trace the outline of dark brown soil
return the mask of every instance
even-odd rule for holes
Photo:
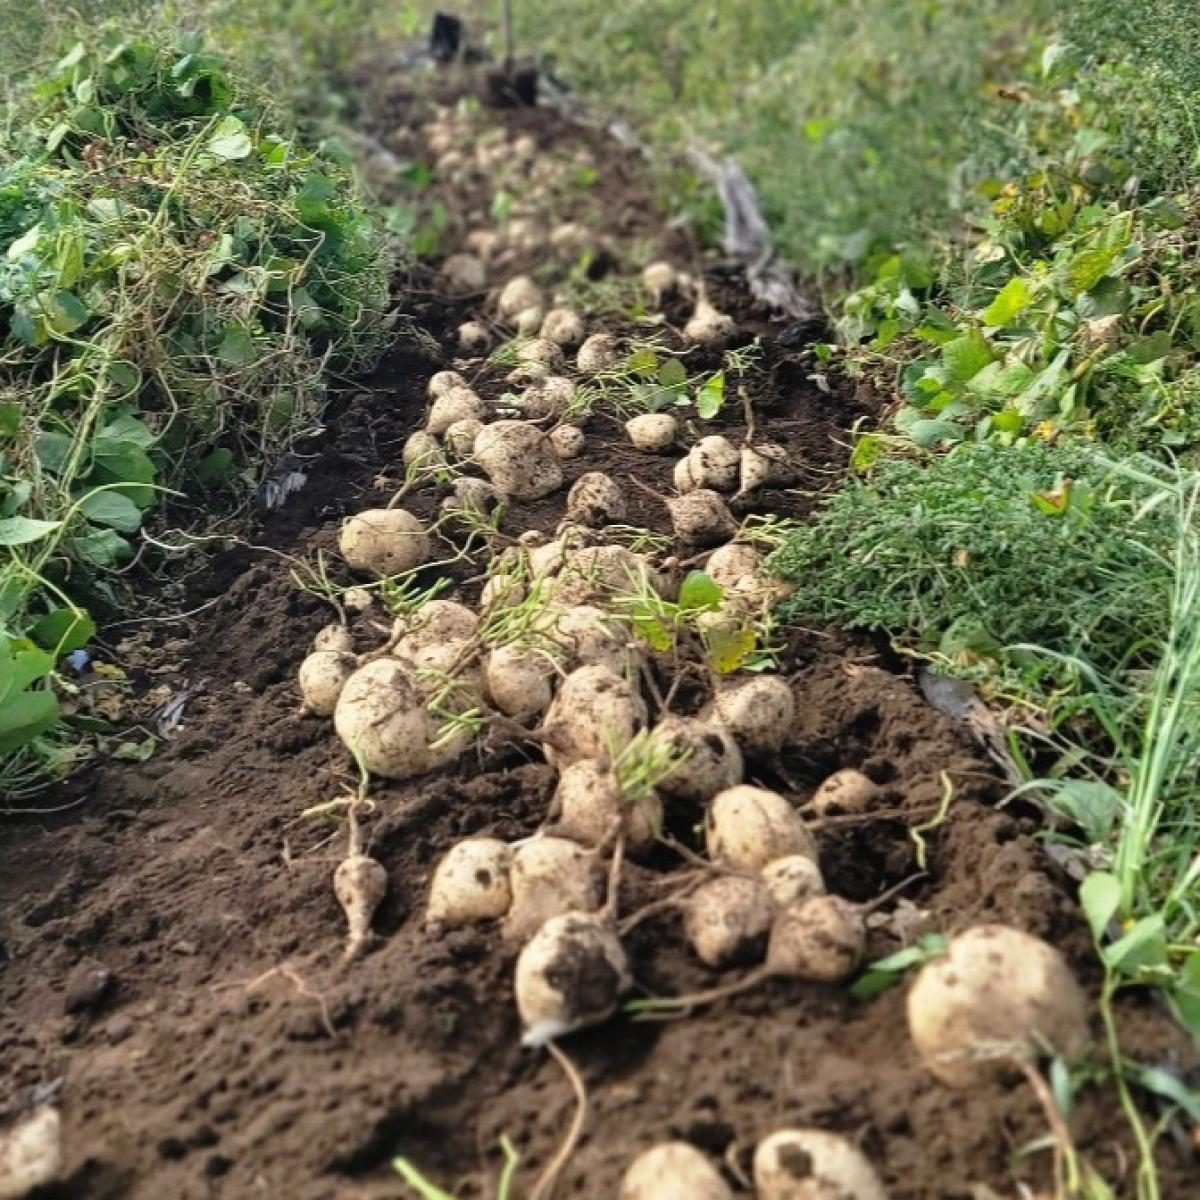
[[[522,1152],[521,1196],[560,1142],[573,1110],[568,1081],[544,1052],[521,1049],[511,986],[514,952],[489,925],[431,938],[420,921],[429,874],[441,853],[465,834],[528,835],[544,819],[554,773],[518,745],[497,746],[430,780],[373,786],[367,848],[387,869],[390,889],[375,922],[379,942],[360,962],[339,965],[344,923],[329,884],[345,835],[330,819],[300,815],[355,786],[352,765],[325,719],[300,714],[294,672],[330,609],[294,583],[290,558],[332,548],[339,517],[377,502],[376,477],[398,474],[400,445],[420,417],[426,378],[445,362],[399,348],[361,392],[340,402],[308,465],[309,485],[280,512],[261,519],[193,581],[187,608],[207,607],[168,634],[187,637],[186,659],[168,679],[191,694],[179,733],[146,765],[105,765],[46,803],[79,802],[72,810],[0,827],[0,1119],[52,1095],[63,1113],[68,1174],[44,1200],[361,1200],[408,1195],[388,1164],[402,1154],[461,1199],[493,1195],[502,1135]],[[843,988],[777,981],[676,1021],[639,1023],[623,1016],[563,1042],[589,1085],[590,1119],[555,1195],[614,1198],[624,1165],[652,1141],[682,1136],[724,1162],[737,1193],[755,1140],[784,1124],[815,1124],[853,1136],[878,1165],[895,1200],[1016,1196],[1018,1179],[1044,1189],[1051,1178],[1047,1151],[1021,1152],[1046,1133],[1044,1117],[1024,1086],[955,1094],[922,1070],[905,1032],[903,988],[860,1003]],[[866,902],[918,872],[916,826],[929,821],[949,780],[955,795],[944,823],[925,832],[926,870],[872,922],[870,958],[892,952],[917,932],[1004,921],[1054,941],[1094,990],[1097,971],[1070,884],[1039,846],[1034,813],[996,807],[1006,790],[960,728],[922,702],[915,686],[872,647],[801,630],[788,650],[799,714],[786,758],[761,779],[803,803],[832,769],[859,766],[884,787],[881,814],[819,828],[822,865],[831,890]],[[760,427],[803,459],[808,490],[833,485],[845,460],[846,429],[866,411],[842,383],[821,392],[802,353],[778,344],[781,329],[714,275],[723,305],[766,341],[766,355],[748,379]],[[497,118],[551,146],[579,140],[602,151],[618,183],[589,200],[590,216],[615,243],[662,229],[638,163],[616,147],[542,112],[510,108]],[[674,916],[645,921],[627,940],[639,990],[653,995],[691,991],[729,980],[697,965]],[[1112,1089],[1083,1089],[1071,1125],[1080,1151],[1131,1197],[1133,1154]],[[1148,998],[1129,996],[1119,1014],[1125,1052],[1142,1062],[1191,1063],[1186,1039]],[[600,469],[668,491],[671,460],[638,456],[600,419],[589,427],[590,452],[568,474]],[[1168,1133],[1159,1144],[1162,1196],[1177,1200],[1196,1194],[1196,1156]],[[672,859],[666,854],[624,872],[623,910],[654,896]],[[562,495],[511,512],[506,531],[554,526]],[[457,311],[429,294],[414,314],[440,337]],[[631,522],[665,529],[662,505],[633,488]],[[808,511],[812,496],[792,490],[769,495],[761,507],[788,516]],[[479,380],[486,396],[504,390],[495,370]],[[735,404],[719,422],[737,431],[743,415]],[[431,512],[437,496],[415,496],[416,511]],[[391,111],[412,120],[413,96]]]

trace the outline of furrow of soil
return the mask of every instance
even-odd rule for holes
[[[506,1135],[522,1154],[522,1191],[556,1150],[573,1110],[569,1083],[545,1052],[522,1048],[511,986],[516,951],[490,922],[433,936],[422,923],[430,872],[442,854],[465,835],[526,838],[544,822],[556,775],[528,745],[495,738],[431,778],[371,784],[365,847],[389,875],[372,949],[355,963],[339,962],[345,926],[329,882],[345,846],[340,823],[304,812],[352,793],[359,780],[328,719],[301,712],[295,672],[332,608],[297,582],[297,564],[322,554],[335,581],[350,582],[335,552],[342,517],[386,502],[402,478],[401,447],[422,420],[428,378],[458,361],[455,326],[485,306],[483,296],[447,300],[436,275],[420,269],[404,282],[405,307],[438,345],[403,343],[372,378],[336,402],[325,433],[302,452],[307,484],[189,579],[188,619],[146,627],[143,682],[188,695],[179,730],[146,764],[102,764],[55,799],[74,808],[0,829],[0,1118],[51,1097],[63,1113],[66,1178],[43,1198],[370,1200],[407,1195],[389,1163],[402,1154],[462,1200],[492,1195]],[[555,1195],[616,1197],[625,1165],[654,1140],[683,1137],[725,1164],[738,1192],[755,1141],[779,1126],[811,1123],[850,1136],[877,1165],[895,1200],[1015,1197],[1015,1178],[1044,1189],[1052,1176],[1042,1112],[1025,1085],[952,1093],[923,1070],[906,1032],[903,987],[861,1002],[844,987],[779,981],[668,1022],[617,1018],[564,1040],[589,1086],[590,1118]],[[798,715],[783,759],[755,777],[803,806],[831,771],[855,766],[880,785],[879,811],[819,828],[821,866],[830,891],[864,903],[911,879],[871,920],[867,960],[891,953],[921,932],[1005,922],[1054,942],[1094,991],[1093,949],[1067,879],[1040,846],[1038,815],[1016,803],[1000,808],[1006,785],[963,728],[925,704],[908,671],[881,646],[821,630],[788,630],[780,669],[792,682]],[[876,405],[843,380],[823,380],[795,330],[755,305],[719,265],[702,261],[663,219],[643,164],[603,135],[540,109],[479,110],[479,126],[537,142],[533,163],[566,159],[594,170],[595,179],[564,194],[554,220],[579,222],[596,240],[590,271],[615,283],[653,253],[706,273],[711,296],[763,350],[743,382],[759,433],[784,444],[801,469],[798,486],[767,491],[738,509],[801,518],[845,469],[849,428]],[[565,464],[566,488],[544,500],[509,507],[503,533],[555,529],[570,482],[591,470],[628,481],[628,524],[669,536],[667,509],[644,489],[671,495],[673,459],[635,452],[614,414],[598,411],[587,421],[585,454]],[[712,987],[731,976],[702,968],[670,913],[642,922],[626,941],[640,993],[663,995]],[[401,161],[428,160],[422,132],[435,98],[407,73],[382,71],[375,81],[371,131]],[[1126,1178],[1132,1157],[1112,1091],[1084,1089],[1071,1122],[1078,1148],[1111,1178]],[[1151,1002],[1133,995],[1119,1013],[1127,1051],[1143,1062],[1185,1062],[1184,1038]],[[488,221],[492,192],[486,176],[434,184],[447,216],[440,253],[459,249],[468,230]],[[677,860],[665,848],[624,869],[622,910],[653,900]],[[1165,1141],[1160,1152],[1164,1197],[1189,1196],[1187,1152]],[[458,367],[486,401],[508,392],[507,366],[476,360]],[[742,439],[747,411],[735,401],[699,430]],[[449,570],[459,595],[474,604],[485,563],[464,560]],[[419,518],[432,518],[446,489],[422,488],[404,501]],[[354,620],[357,650],[382,642],[378,613]],[[610,312],[587,322],[627,336],[631,318]],[[508,260],[492,283],[540,261],[537,252]],[[469,81],[442,81],[439,98],[465,93]],[[686,321],[686,303],[666,307],[668,327]],[[948,786],[954,795],[942,822],[933,820]],[[691,836],[695,813],[677,821],[680,837]]]

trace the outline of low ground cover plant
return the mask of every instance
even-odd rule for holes
[[[0,753],[30,744],[58,720],[47,676],[60,656],[82,647],[95,628],[91,611],[112,610],[124,595],[116,574],[139,553],[139,529],[167,490],[205,506],[205,497],[258,486],[285,447],[319,420],[328,371],[351,372],[370,366],[388,339],[390,257],[380,230],[343,162],[304,147],[285,118],[196,34],[89,32],[27,87],[0,146],[0,546],[0,617],[11,661],[24,661],[0,706]]]

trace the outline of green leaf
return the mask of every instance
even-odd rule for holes
[[[642,347],[637,350],[627,359],[626,368],[629,372],[644,378],[652,378],[656,375],[659,368],[659,362],[658,357],[652,349]]]
[[[217,351],[217,356],[222,363],[229,366],[239,367],[248,365],[256,359],[255,345],[252,337],[248,330],[241,326],[231,325],[226,327],[220,344]]]
[[[38,519],[21,516],[13,516],[0,521],[0,546],[12,547],[31,544],[48,536],[62,527],[64,522]]]
[[[948,342],[942,346],[943,361],[952,379],[962,382],[966,382],[993,360],[993,354],[985,339],[977,331]]]
[[[109,568],[132,557],[132,550],[128,543],[112,529],[96,529],[91,532],[70,538],[67,543],[68,549],[81,560],[99,568]]]
[[[1033,292],[1022,277],[1016,276],[1009,280],[995,297],[985,311],[982,318],[985,324],[994,327],[1003,327],[1010,323],[1028,307],[1033,298]]]
[[[716,416],[724,405],[725,397],[725,375],[723,371],[719,371],[703,384],[697,392],[695,403],[697,414],[702,418],[707,420]]]
[[[1082,251],[1071,260],[1067,270],[1069,295],[1075,297],[1094,288],[1108,272],[1116,256],[1116,251],[1112,249],[1093,249]]]
[[[907,432],[915,444],[923,448],[931,448],[943,442],[955,443],[962,440],[964,433],[963,427],[953,422],[944,420],[920,419],[910,423]]]
[[[93,638],[96,632],[95,622],[85,609],[62,607],[52,611],[35,623],[29,632],[29,636],[42,647],[59,657],[82,647]]]
[[[1138,920],[1122,938],[1103,949],[1102,956],[1105,962],[1114,969],[1129,973],[1133,972],[1139,968],[1164,966],[1167,960],[1167,949],[1164,919],[1160,913]]]
[[[681,361],[676,358],[667,358],[658,369],[657,381],[660,385],[667,388],[676,389],[686,385],[687,379],[687,372]]]
[[[1138,1065],[1132,1068],[1133,1079],[1142,1087],[1169,1100],[1189,1115],[1192,1121],[1200,1122],[1200,1093],[1187,1087],[1177,1076],[1160,1067]]]
[[[1084,880],[1080,888],[1080,903],[1096,941],[1101,941],[1109,924],[1118,911],[1121,894],[1120,882],[1112,874],[1104,872],[1092,872]]]
[[[20,430],[22,413],[21,404],[14,402],[0,403],[0,436],[10,437],[16,435]]]
[[[0,705],[0,754],[8,754],[22,747],[53,727],[58,718],[59,710],[57,699],[51,691],[44,689],[20,693]]]
[[[61,290],[54,293],[45,305],[45,316],[47,327],[56,334],[64,335],[73,332],[86,322],[90,316],[90,310],[71,291]]]
[[[231,480],[236,474],[236,466],[232,453],[228,448],[218,447],[202,458],[195,464],[195,473],[198,479],[204,486],[212,488],[219,487]]]
[[[671,630],[656,617],[644,614],[634,614],[631,622],[634,632],[645,641],[652,650],[662,653],[669,651],[675,643]]]
[[[723,588],[702,570],[693,570],[688,573],[680,588],[678,602],[680,608],[690,610],[716,610],[720,608],[723,597]]]
[[[244,123],[237,116],[229,115],[221,120],[207,143],[206,150],[216,158],[228,161],[243,159],[249,156],[253,147]]]
[[[850,459],[850,466],[853,471],[860,472],[868,470],[881,460],[886,444],[882,436],[876,433],[867,433],[859,436],[855,443]]]
[[[703,635],[704,644],[711,665],[718,674],[728,674],[742,668],[757,648],[758,638],[755,629],[748,625],[731,632],[721,624],[705,631]]]
[[[134,533],[141,525],[142,514],[137,505],[128,497],[115,490],[91,491],[80,503],[80,511],[95,524],[115,529],[124,533]]]

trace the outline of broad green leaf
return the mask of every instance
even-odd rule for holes
[[[1091,249],[1082,251],[1073,257],[1068,267],[1068,293],[1073,297],[1090,290],[1097,285],[1110,269],[1116,256],[1116,251],[1112,249]]]
[[[232,453],[228,448],[218,447],[202,458],[195,465],[196,476],[203,485],[212,488],[218,487],[231,480],[236,474],[236,466]]]
[[[1112,874],[1104,872],[1092,872],[1084,880],[1080,888],[1080,903],[1096,941],[1101,941],[1110,922],[1118,911],[1121,894],[1120,882]]]
[[[24,746],[54,726],[59,714],[58,701],[51,691],[43,689],[19,693],[0,705],[0,754],[8,754]]]
[[[96,630],[95,622],[84,609],[61,607],[47,614],[34,624],[28,635],[46,650],[58,656],[66,655],[83,646],[94,637]]]
[[[141,525],[142,514],[137,505],[126,496],[115,490],[105,490],[90,492],[80,503],[80,511],[95,524],[115,529],[124,533],[134,533]]]
[[[659,359],[653,350],[644,347],[635,351],[627,360],[626,369],[630,372],[644,378],[650,378],[655,376],[659,367]]]
[[[1026,281],[1020,276],[1015,276],[1007,282],[984,312],[983,320],[986,325],[994,327],[1003,327],[1010,323],[1028,307],[1033,298],[1033,293]]]
[[[720,585],[702,570],[692,570],[684,579],[679,592],[678,603],[681,608],[691,610],[715,610],[720,607],[723,596],[723,591]]]
[[[657,381],[661,386],[674,389],[685,385],[687,381],[687,372],[681,361],[676,358],[667,358],[659,367],[657,375]]]
[[[16,402],[0,403],[0,436],[12,436],[18,433],[20,429],[22,412],[21,405]]]
[[[243,159],[249,156],[252,150],[252,143],[244,124],[237,116],[227,115],[217,126],[206,147],[209,153],[215,157],[227,161]]]
[[[943,360],[951,378],[959,382],[966,382],[993,360],[993,354],[985,339],[976,331],[944,344],[941,349]]]
[[[1167,949],[1164,920],[1161,913],[1139,919],[1123,937],[1103,949],[1102,956],[1105,962],[1114,969],[1129,972],[1146,967],[1159,967],[1165,965],[1167,958]]]
[[[944,420],[920,419],[912,422],[907,431],[915,444],[923,448],[930,448],[945,442],[951,443],[961,441],[964,435],[963,427],[953,422]]]
[[[222,363],[233,367],[245,366],[253,362],[256,357],[255,345],[251,334],[244,327],[231,325],[226,328],[216,354]]]
[[[24,638],[14,641],[0,637],[0,702],[7,702],[34,683],[48,676],[54,669],[55,661],[52,655],[40,649],[30,641]]]
[[[729,674],[741,668],[747,659],[757,649],[757,634],[753,627],[745,627],[731,632],[719,625],[704,632],[704,642],[711,666],[718,674]]]
[[[68,539],[67,547],[76,557],[99,568],[109,568],[132,557],[132,549],[126,541],[112,529],[96,529],[88,533],[78,535]]]
[[[671,630],[655,616],[643,615],[633,615],[631,623],[634,631],[653,650],[660,653],[669,651],[674,644],[674,638]]]
[[[874,433],[867,433],[858,437],[853,448],[850,459],[850,466],[852,470],[857,472],[866,471],[879,462],[882,456],[885,444],[884,440],[881,435]]]
[[[1019,434],[1023,428],[1024,420],[1020,413],[1013,409],[1005,409],[992,415],[992,427],[998,432],[1008,434]]]
[[[725,376],[723,371],[719,371],[704,383],[697,392],[695,403],[697,414],[704,419],[710,419],[716,416],[724,405],[725,397]]]
[[[31,518],[23,516],[13,516],[0,521],[0,546],[12,547],[31,544],[43,539],[61,528],[64,522]]]
[[[45,303],[45,317],[48,328],[57,334],[64,335],[75,331],[87,321],[91,314],[89,309],[71,291],[61,290],[56,292]]]

